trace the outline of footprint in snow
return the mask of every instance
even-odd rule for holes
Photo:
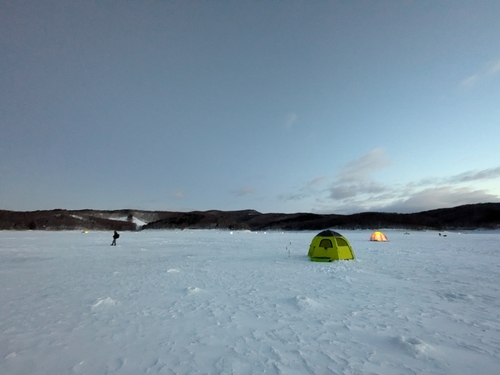
[[[301,310],[313,309],[317,308],[321,306],[321,304],[312,299],[309,298],[305,296],[297,296],[293,298],[292,297],[291,301],[295,306]]]
[[[443,293],[438,293],[439,296],[451,302],[462,301],[471,301],[475,298],[472,296],[467,294],[452,292],[447,292]]]
[[[102,309],[109,307],[116,306],[120,304],[118,301],[114,300],[109,297],[105,297],[107,298],[101,298],[99,299],[92,305],[91,310]]]
[[[187,290],[188,294],[194,294],[198,293],[202,291],[203,290],[197,287],[188,287]]]
[[[415,358],[419,358],[428,354],[432,349],[432,347],[418,338],[414,338],[408,337],[400,336],[396,338],[395,337],[394,341],[396,345],[402,348],[408,354]]]

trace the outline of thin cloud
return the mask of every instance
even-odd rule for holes
[[[490,202],[498,201],[499,197],[495,195],[491,194],[484,190],[476,190],[469,188],[457,188],[450,186],[440,186],[442,187],[431,188],[417,192],[407,199],[396,202],[383,208],[382,211],[406,213],[417,212],[441,208],[453,207],[466,204]]]
[[[238,189],[230,191],[232,195],[236,197],[239,197],[252,195],[256,193],[256,189],[252,187],[249,186]]]
[[[330,188],[330,197],[335,200],[339,200],[356,197],[356,196],[368,194],[372,195],[375,194],[380,194],[388,191],[389,188],[383,185],[377,183],[373,181],[366,182],[360,182],[356,184],[343,184],[336,186]]]
[[[479,171],[470,171],[466,172],[453,176],[448,180],[451,182],[459,183],[464,182],[468,182],[484,180],[491,179],[500,178],[500,167],[495,168],[487,169]]]
[[[373,180],[373,173],[390,165],[390,163],[383,149],[378,148],[365,155],[360,158],[348,163],[343,167],[329,190],[329,195],[332,200],[339,200],[352,199],[360,195],[373,194],[379,194],[387,191],[387,187]]]
[[[490,62],[484,66],[484,67],[474,74],[466,78],[461,81],[461,85],[467,87],[472,87],[479,83],[479,82],[489,78],[495,75],[500,72],[500,59],[495,61]]]
[[[462,79],[461,85],[467,87],[471,87],[475,85],[478,82],[479,78],[477,75],[473,75],[468,77],[463,80]]]
[[[338,178],[338,182],[343,184],[345,183],[365,181],[371,178],[372,173],[390,165],[388,158],[387,158],[383,149],[377,148],[360,158],[345,165],[340,172]]]
[[[326,177],[322,176],[319,176],[305,183],[303,187],[299,188],[297,193],[287,194],[279,194],[277,199],[284,201],[299,201],[310,197],[318,194],[318,189],[321,189],[321,185],[326,182]]]
[[[471,184],[482,181],[500,178],[500,167],[475,171],[469,171],[448,177],[438,178],[426,178],[416,182],[411,182],[405,185],[388,187],[378,189],[374,189],[370,192],[368,188],[363,190],[360,186],[350,188],[354,191],[350,196],[334,200],[335,196],[331,195],[332,199],[344,209],[353,209],[358,206],[357,212],[369,210],[375,211],[409,213],[440,208],[452,207],[465,204],[500,201],[500,196],[484,189],[474,188]],[[462,186],[466,183],[470,186]]]
[[[278,197],[279,200],[287,202],[288,201],[300,201],[307,198],[311,196],[311,194],[303,193],[297,193],[295,194],[279,194]]]
[[[445,177],[427,177],[423,179],[416,181],[409,182],[405,185],[407,190],[411,190],[420,188],[424,188],[430,186],[436,186],[453,184],[468,183],[489,180],[493,179],[500,178],[500,167],[481,170],[467,171],[456,175]]]
[[[369,197],[365,196],[354,199],[345,199],[327,202],[324,201],[313,211],[325,213],[349,214],[363,212],[386,212],[409,213],[420,212],[434,209],[452,207],[468,204],[484,203],[489,202],[500,202],[500,197],[483,189],[474,189],[466,187],[457,188],[453,186],[442,186],[413,192],[406,196],[396,189],[385,194],[378,195]]]
[[[172,197],[179,200],[184,198],[185,196],[185,192],[183,190],[179,189],[175,189],[171,194]]]
[[[330,183],[325,177],[318,177],[304,184],[304,186],[292,193],[283,194],[278,197],[284,201],[292,201],[311,200],[313,212],[346,214],[370,211],[409,213],[468,204],[500,201],[500,196],[497,192],[483,188],[480,184],[486,181],[500,179],[500,166],[481,170],[473,170],[454,175],[441,177],[428,177],[415,181],[404,183],[388,185],[378,181],[375,173],[392,165],[382,149],[375,149],[367,154],[346,164]]]
[[[320,176],[315,178],[293,193],[282,194],[277,197],[284,201],[297,201],[311,198],[315,198],[317,203],[321,206],[330,205],[333,203],[343,205],[361,201],[373,195],[382,195],[390,193],[390,188],[373,180],[373,173],[390,165],[390,163],[383,149],[377,148],[363,156],[346,164],[340,171],[332,183],[327,186],[328,182],[326,177]]]
[[[297,114],[293,113],[288,113],[286,116],[285,127],[287,128],[291,128],[294,123],[298,120],[298,118]]]
[[[500,58],[498,61],[491,63],[489,69],[488,68],[488,73],[489,75],[493,75],[499,72],[500,72]]]
[[[325,182],[326,178],[325,176],[320,176],[313,179],[307,183],[307,186],[312,187],[316,186],[324,182]]]

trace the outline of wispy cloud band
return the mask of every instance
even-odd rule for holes
[[[500,59],[487,63],[484,67],[474,74],[465,78],[461,81],[461,85],[465,87],[470,87],[474,86],[479,82],[486,79],[490,78],[494,76],[500,72]]]
[[[309,182],[297,193],[280,196],[284,200],[298,200],[315,197],[317,203],[315,211],[325,212],[348,213],[367,211],[404,212],[415,212],[438,208],[449,207],[463,204],[500,201],[500,193],[479,187],[484,181],[500,179],[500,167],[478,170],[473,170],[446,177],[429,177],[416,181],[411,181],[404,184],[389,185],[376,180],[375,173],[382,169],[390,167],[391,163],[382,149],[375,149],[362,157],[346,164],[330,183],[325,177],[315,179],[314,190]]]

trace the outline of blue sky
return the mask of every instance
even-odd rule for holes
[[[359,1],[121,1],[82,0],[62,1],[0,0],[0,209],[27,211],[58,208],[75,209],[218,210],[255,209],[262,212],[352,213],[366,211],[414,212],[471,203],[500,202],[500,2],[479,0]]]

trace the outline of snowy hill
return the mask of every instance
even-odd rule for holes
[[[299,213],[290,214],[276,213],[261,213],[254,210],[226,211],[212,210],[206,211],[181,212],[132,210],[128,209],[111,211],[89,210],[59,210],[26,212],[0,211],[0,229],[31,229],[70,230],[74,229],[97,230],[179,229],[218,229],[241,230],[319,230],[327,228],[352,229],[400,228],[415,229],[434,229],[438,230],[451,229],[500,228],[500,203],[483,203],[409,214],[369,212],[350,215]]]

